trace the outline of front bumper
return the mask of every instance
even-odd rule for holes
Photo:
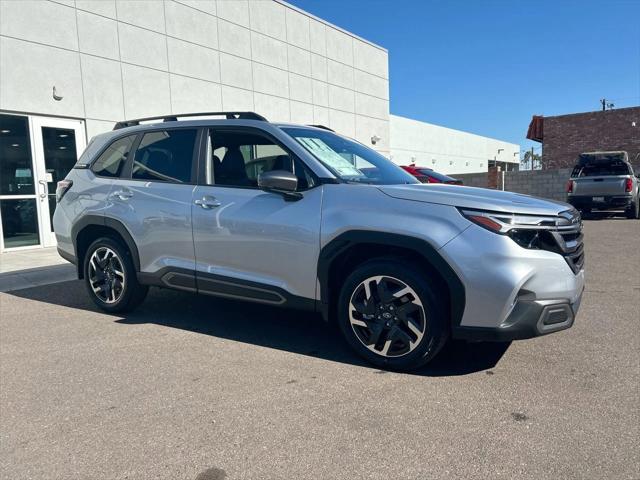
[[[561,254],[543,250],[526,249],[516,244],[511,238],[488,231],[474,224],[439,250],[453,268],[464,285],[466,299],[463,316],[459,323],[452,325],[452,336],[459,339],[506,341],[536,337],[572,327],[579,308],[584,287],[584,272],[582,268],[575,273]]]
[[[503,324],[493,328],[481,327],[457,327],[453,333],[454,338],[475,341],[495,341],[504,342],[532,338],[552,333],[570,328],[574,322],[580,306],[582,294],[581,292],[576,301],[571,304],[567,302],[551,300],[543,301],[518,301],[511,313]]]
[[[633,196],[631,195],[590,196],[575,196],[571,195],[567,197],[567,202],[579,210],[584,209],[625,209],[630,207],[633,201]]]

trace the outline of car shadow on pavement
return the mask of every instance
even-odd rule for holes
[[[591,212],[583,212],[581,215],[583,220],[594,220],[598,221],[603,220],[628,220],[624,212],[597,211]]]
[[[133,312],[115,315],[104,314],[123,326],[150,323],[216,337],[369,368],[375,368],[354,354],[341,337],[337,328],[324,322],[317,314],[236,301],[152,287],[145,302]],[[431,363],[411,374],[425,376],[449,376],[462,375],[490,369],[496,365],[509,347],[509,343],[470,343],[454,341],[449,343]],[[83,310],[102,313],[89,298],[81,281],[75,280],[9,292],[13,296]]]

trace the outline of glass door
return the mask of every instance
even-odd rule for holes
[[[29,118],[25,116],[0,114],[0,223],[1,227],[0,246],[2,250],[36,246],[40,244],[40,238],[38,216],[38,203],[35,186],[36,182],[36,177],[33,164],[32,139]]]
[[[0,113],[0,251],[55,245],[55,238],[52,232],[51,220],[55,207],[55,193],[57,180],[63,179],[76,162],[78,156],[85,147],[85,135],[82,121]]]
[[[40,207],[41,245],[46,246],[52,246],[56,244],[52,223],[53,216],[56,206],[56,190],[57,182],[64,179],[75,164],[79,156],[85,148],[85,138],[83,122],[79,120],[61,119],[42,117],[32,117],[32,126],[34,134],[34,150],[35,154],[36,186]]]

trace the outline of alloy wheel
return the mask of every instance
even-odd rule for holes
[[[388,276],[373,276],[362,281],[354,290],[349,303],[349,318],[353,331],[360,342],[371,351],[383,357],[400,357],[413,351],[420,343],[426,331],[426,317],[425,310],[416,292],[408,285],[399,279]]]
[[[88,276],[90,285],[95,295],[103,302],[109,304],[114,304],[120,299],[124,292],[126,281],[122,262],[115,251],[108,247],[99,247],[93,253],[90,259],[88,269]]]

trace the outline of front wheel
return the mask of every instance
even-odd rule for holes
[[[134,266],[128,249],[115,239],[108,237],[103,237],[94,241],[87,250],[84,261],[84,274],[87,290],[92,300],[102,309],[108,312],[123,312],[133,309],[143,301],[147,294],[149,288],[138,283]]]
[[[448,336],[446,307],[440,287],[427,273],[400,259],[380,259],[367,262],[356,269],[346,280],[343,286],[338,304],[338,323],[344,337],[355,351],[370,362],[378,366],[395,370],[411,370],[426,364],[440,351]]]

